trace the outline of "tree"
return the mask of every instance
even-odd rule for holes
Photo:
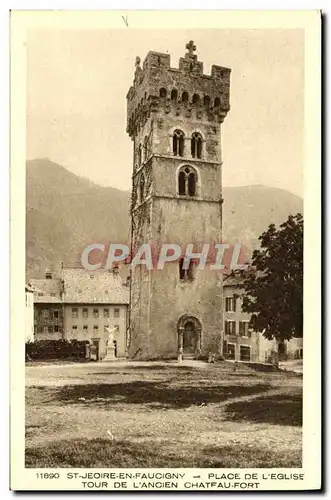
[[[279,342],[296,337],[302,337],[303,329],[303,216],[299,213],[294,216],[290,215],[277,229],[273,223],[259,238],[261,242],[260,249],[253,252],[252,259],[252,265],[256,272],[247,274],[243,284],[245,291],[243,302],[243,311],[251,313],[253,326],[256,331],[262,331],[264,336],[270,340],[274,338]]]

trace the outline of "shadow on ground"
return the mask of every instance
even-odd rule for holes
[[[231,403],[227,406],[225,412],[229,421],[249,421],[259,423],[265,423],[283,425],[302,426],[302,394],[281,394],[270,396],[261,396],[249,401],[242,401]]]
[[[72,467],[77,468],[131,468],[135,467],[148,468],[166,467],[170,468],[197,467],[205,468],[209,467],[226,468],[264,468],[301,467],[301,450],[290,451],[272,450],[256,447],[249,447],[242,445],[208,447],[204,446],[190,448],[185,451],[180,449],[170,452],[166,447],[166,442],[153,443],[149,442],[144,444],[128,441],[112,441],[105,439],[78,439],[76,440],[65,440],[48,444],[42,447],[27,448],[25,455],[25,466],[29,468],[35,467],[44,468]]]
[[[76,404],[89,406],[92,404],[96,406],[111,407],[118,404],[132,404],[149,405],[156,409],[160,408],[186,408],[192,405],[201,405],[211,403],[217,403],[226,401],[227,399],[258,394],[268,390],[270,386],[268,385],[257,384],[253,386],[239,385],[226,386],[222,385],[214,385],[192,386],[188,384],[184,386],[173,386],[169,385],[169,381],[160,383],[147,381],[132,381],[132,382],[112,384],[93,384],[65,386],[61,388],[52,389],[47,391],[45,402],[53,403],[55,401],[61,404]]]

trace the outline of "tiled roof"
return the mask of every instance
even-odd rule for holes
[[[112,272],[102,270],[98,271],[89,271],[81,268],[79,269],[63,269],[64,293],[64,303],[90,303],[125,304],[129,304],[129,288],[122,279],[119,274],[115,274]]]
[[[34,279],[30,279],[30,285],[32,285],[34,289],[34,303],[57,303],[61,302],[61,278],[43,279],[36,278]]]
[[[119,274],[103,270],[97,271],[87,271],[81,268],[64,268],[62,271],[62,278],[40,279],[31,279],[30,284],[35,287],[34,299],[35,303],[57,303],[62,302],[61,291],[64,290],[63,299],[63,303],[73,303],[94,304],[98,303],[105,304],[129,304],[129,287],[125,283]]]
[[[233,270],[223,275],[223,286],[234,286],[239,287],[243,286],[243,284],[244,280],[251,274],[256,272],[255,270],[252,266],[244,270]]]

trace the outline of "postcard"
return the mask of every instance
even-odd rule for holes
[[[321,230],[321,13],[317,11],[11,11],[11,490],[151,491],[234,491],[319,490],[321,486]]]

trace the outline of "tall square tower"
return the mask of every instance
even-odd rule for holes
[[[210,75],[203,74],[203,65],[194,53],[196,48],[191,40],[186,46],[187,52],[179,62],[179,68],[171,68],[169,54],[149,52],[142,66],[137,58],[133,85],[127,95],[127,131],[134,143],[131,212],[133,254],[143,244],[150,243],[155,256],[165,242],[178,245],[184,252],[188,244],[194,245],[194,252],[201,251],[202,244],[221,243],[222,227],[222,178],[221,125],[229,110],[230,69],[213,64]],[[208,266],[201,268],[191,261],[187,270],[182,257],[176,261],[165,263],[163,270],[149,269],[142,265],[132,266],[128,347],[129,357],[133,359],[175,359],[179,354],[185,357],[203,356],[222,349],[222,275]]]

